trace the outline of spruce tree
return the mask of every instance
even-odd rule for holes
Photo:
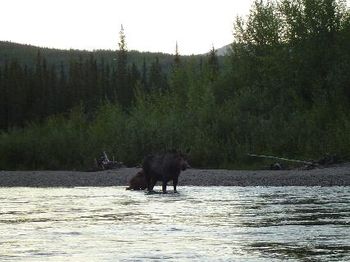
[[[149,85],[151,90],[157,90],[164,91],[166,88],[167,90],[167,83],[166,76],[163,74],[161,66],[159,62],[159,58],[157,56],[154,62],[152,62],[152,63],[149,70]]]
[[[7,90],[6,86],[7,68],[7,63],[6,61],[4,67],[1,71],[0,76],[0,106],[0,131],[1,129],[5,129],[8,127],[7,110]]]
[[[140,82],[141,82],[141,75],[135,63],[132,63],[132,65],[130,69],[129,70],[129,82],[131,86],[131,88],[135,88],[137,83]]]
[[[127,108],[131,103],[131,102],[133,95],[133,91],[131,87],[128,83],[128,79],[127,56],[127,50],[126,39],[124,31],[123,25],[121,25],[121,29],[119,35],[119,44],[118,42],[119,49],[117,52],[117,69],[116,73],[117,89],[117,98],[118,102],[122,105],[123,108]]]
[[[60,92],[59,92],[57,84],[58,82],[57,80],[56,67],[55,65],[51,65],[50,69],[49,74],[48,86],[50,91],[47,99],[49,103],[48,104],[48,112],[47,110],[48,115],[57,114],[59,111],[59,96],[61,96]]]
[[[209,76],[210,81],[214,81],[218,78],[219,70],[219,63],[218,58],[216,53],[217,51],[213,46],[208,55]]]
[[[179,66],[181,62],[178,48],[178,42],[176,42],[175,53],[174,61],[175,67]]]
[[[147,67],[145,59],[145,57],[143,58],[142,73],[141,80],[141,84],[143,88],[143,90],[145,90],[149,91],[148,88],[149,88],[148,86],[147,71]]]
[[[42,66],[43,60],[40,50],[38,50],[37,53],[36,57],[36,61],[34,69],[34,73],[32,79],[32,86],[28,92],[28,96],[27,100],[28,106],[28,111],[31,113],[28,113],[30,119],[33,120],[37,120],[41,118],[42,106],[42,100],[44,99],[43,94],[43,70]]]
[[[65,70],[63,62],[60,63],[60,68],[57,79],[57,91],[58,95],[57,100],[57,109],[59,113],[64,112],[67,107],[66,102],[68,98],[67,95],[67,83]]]

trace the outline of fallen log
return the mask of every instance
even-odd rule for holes
[[[252,154],[246,154],[251,157],[265,158],[278,160],[283,161],[299,163],[307,165],[315,165],[315,163],[308,161],[292,159],[285,158],[273,156],[264,155]]]
[[[113,161],[109,160],[109,159],[105,151],[103,151],[102,155],[97,161],[95,160],[97,164],[98,168],[103,169],[101,170],[112,169],[116,169],[121,168],[126,166],[121,162],[114,161],[114,157],[113,156]]]

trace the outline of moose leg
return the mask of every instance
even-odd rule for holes
[[[178,193],[177,192],[176,188],[178,183],[178,178],[174,178],[173,181],[173,182],[174,193]]]
[[[152,177],[148,180],[150,181],[147,183],[148,192],[152,192],[155,185],[157,181],[154,177]]]
[[[163,180],[162,183],[162,190],[165,195],[167,193],[166,189],[167,185],[167,181],[165,180]]]
[[[148,177],[146,178],[147,182],[146,180],[147,184],[147,189],[149,192],[152,191],[153,187],[152,184],[152,178],[150,177]]]

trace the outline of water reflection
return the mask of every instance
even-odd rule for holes
[[[163,194],[148,195],[142,192],[125,191],[123,187],[101,188],[0,188],[0,261],[74,261],[78,260],[129,261],[162,260],[173,261],[306,261],[350,261],[350,189],[345,187],[319,188],[288,187],[276,188],[253,187],[249,188],[229,187],[182,187],[179,194]]]

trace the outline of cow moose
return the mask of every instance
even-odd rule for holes
[[[145,176],[143,169],[142,169],[134,176],[130,179],[129,183],[129,187],[125,189],[130,190],[144,190],[147,188],[147,184]]]
[[[164,154],[150,155],[145,158],[143,164],[143,169],[146,181],[148,192],[152,192],[155,185],[158,181],[162,181],[162,189],[163,193],[167,193],[166,189],[168,181],[172,180],[173,184],[174,192],[177,192],[176,188],[178,183],[178,178],[181,172],[185,170],[190,167],[187,161],[185,156],[181,153],[173,151]]]

